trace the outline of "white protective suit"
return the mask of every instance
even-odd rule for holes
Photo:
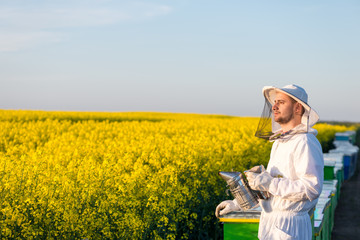
[[[260,204],[262,209],[258,234],[258,238],[262,240],[281,240],[286,239],[311,240],[312,236],[312,231],[310,219],[308,212],[317,204],[318,198],[322,190],[323,180],[323,169],[324,165],[322,149],[320,144],[316,137],[317,131],[311,128],[305,133],[300,133],[276,140],[273,144],[267,170],[273,178],[269,186],[270,199],[266,200],[260,200]],[[295,128],[299,132],[304,125],[301,124]]]

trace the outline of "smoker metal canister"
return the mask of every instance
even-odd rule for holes
[[[219,174],[227,183],[227,188],[228,186],[231,193],[243,211],[248,210],[258,205],[259,199],[266,199],[265,195],[262,192],[253,190],[251,189],[246,180],[240,172],[219,172]]]

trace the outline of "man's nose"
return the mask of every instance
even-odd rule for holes
[[[277,104],[276,103],[272,106],[272,110],[277,110],[278,108]]]

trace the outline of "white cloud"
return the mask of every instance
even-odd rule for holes
[[[119,5],[115,3],[109,4],[109,1],[73,1],[78,4],[71,6],[72,2],[68,2],[66,6],[49,6],[25,7],[21,6],[11,7],[0,7],[0,51],[14,51],[33,46],[40,43],[61,41],[68,33],[70,28],[87,27],[93,27],[114,24],[126,21],[139,20],[168,14],[173,10],[169,6],[144,3],[139,2]]]
[[[169,14],[172,10],[173,9],[169,6],[163,5],[158,5],[160,6],[155,6],[146,8],[144,11],[144,16],[149,17],[154,17],[156,16]]]
[[[120,12],[108,9],[90,9],[92,8],[70,9],[63,8],[61,9],[41,9],[37,10],[31,9],[4,9],[0,10],[0,18],[2,22],[7,24],[7,27],[15,28],[20,30],[25,29],[39,29],[50,28],[52,29],[69,27],[95,26],[115,23],[119,21],[131,18]]]
[[[43,31],[43,32],[39,31],[39,32],[32,31],[30,32],[14,32],[0,33],[0,52],[9,52],[16,51],[43,43],[52,42],[57,42],[61,41],[65,38],[63,34],[54,32],[47,32]]]

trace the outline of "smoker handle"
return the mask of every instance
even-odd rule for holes
[[[229,193],[230,189],[226,189],[225,192],[227,195],[227,196],[231,196],[230,195]]]

